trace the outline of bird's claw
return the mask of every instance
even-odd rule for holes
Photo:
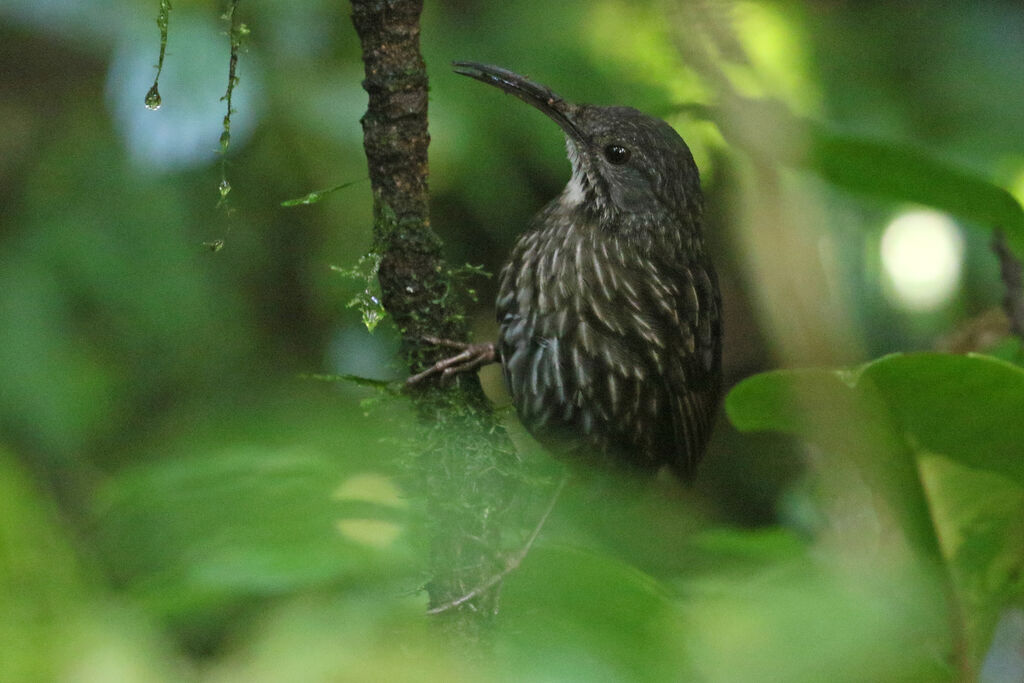
[[[499,360],[493,342],[472,344],[434,337],[423,337],[424,341],[438,346],[461,350],[460,353],[438,361],[423,371],[410,377],[406,381],[406,387],[412,387],[427,378],[440,373],[442,383],[447,381],[456,374],[474,370],[482,366]]]

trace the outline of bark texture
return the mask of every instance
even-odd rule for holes
[[[399,327],[412,372],[446,356],[448,352],[424,342],[426,336],[465,341],[466,331],[460,309],[452,299],[449,271],[441,256],[441,242],[432,230],[428,213],[428,178],[427,77],[419,46],[421,0],[352,0],[352,19],[361,42],[369,104],[362,121],[364,141],[374,199],[374,237],[381,259],[379,273],[383,305]],[[475,374],[465,373],[445,388],[430,379],[413,395],[428,430],[423,452],[418,458],[421,485],[428,504],[431,579],[427,585],[431,608],[450,603],[484,585],[504,567],[498,553],[499,535],[511,501],[510,463],[514,461],[512,445],[496,421]],[[498,584],[434,617],[459,636],[478,640],[496,610]]]

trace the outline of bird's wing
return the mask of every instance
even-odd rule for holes
[[[721,302],[715,274],[711,268],[699,262],[691,262],[683,266],[664,268],[661,286],[666,300],[672,301],[675,313],[666,331],[670,340],[664,352],[666,371],[663,379],[670,408],[669,413],[674,450],[670,465],[684,477],[691,477],[710,435],[721,392]]]

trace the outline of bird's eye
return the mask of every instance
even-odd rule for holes
[[[604,155],[608,162],[617,165],[625,164],[629,159],[631,154],[629,149],[617,144],[609,144],[604,149]]]

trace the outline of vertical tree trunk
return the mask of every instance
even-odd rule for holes
[[[427,76],[419,47],[421,0],[352,0],[352,19],[361,42],[369,104],[363,119],[364,141],[374,199],[374,237],[381,259],[379,274],[383,304],[401,331],[403,349],[414,372],[445,355],[422,341],[425,335],[465,340],[466,328],[450,295],[448,270],[441,257],[441,243],[430,227],[428,208]],[[428,504],[431,578],[428,588],[431,607],[448,604],[484,584],[504,567],[498,553],[499,533],[511,500],[510,481],[506,475],[513,452],[510,441],[495,420],[475,374],[466,374],[444,389],[429,381],[413,397],[430,433],[419,461],[420,482]],[[497,586],[436,616],[455,633],[477,640],[495,612]]]

